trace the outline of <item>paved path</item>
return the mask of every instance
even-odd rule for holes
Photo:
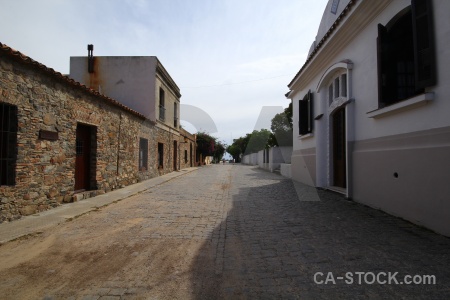
[[[46,299],[67,298],[70,294],[75,299],[318,299],[450,299],[450,239],[420,228],[402,220],[353,202],[347,201],[335,194],[310,188],[279,176],[253,167],[238,165],[217,165],[202,168],[148,189],[132,197],[103,209],[93,216],[86,216],[65,224],[60,230],[66,243],[76,236],[84,235],[88,240],[102,237],[101,229],[107,227],[114,231],[104,248],[106,252],[119,249],[122,255],[117,258],[121,263],[114,266],[112,275],[104,276],[84,270],[89,276],[79,282],[61,282],[64,289],[46,289]],[[88,266],[101,266],[103,256],[95,256],[97,252],[84,246],[84,253],[78,253],[76,247],[63,255],[53,249],[49,252],[56,262],[60,255],[67,261],[72,257],[94,255]],[[404,280],[407,274],[417,282],[435,278],[436,284],[407,284]],[[19,282],[23,279],[11,269],[11,281]],[[45,280],[33,282],[37,286],[53,280],[47,272]],[[58,274],[58,263],[50,267],[54,273]],[[0,284],[0,292],[8,286]],[[170,256],[174,252],[179,252],[179,256]],[[39,270],[35,261],[33,270]],[[127,244],[121,243],[125,235]]]
[[[198,169],[197,167],[192,167],[167,174],[119,189],[102,195],[77,202],[62,205],[56,208],[25,217],[13,222],[5,223],[0,223],[0,245],[9,241],[25,236],[39,233],[48,228],[62,223],[89,212],[93,211],[110,204],[140,193],[154,187]]]

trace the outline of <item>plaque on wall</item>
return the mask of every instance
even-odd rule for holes
[[[40,130],[39,133],[39,137],[40,139],[49,140],[58,140],[58,132],[54,131]]]

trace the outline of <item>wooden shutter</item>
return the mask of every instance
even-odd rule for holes
[[[426,0],[412,0],[412,11],[413,31],[414,45],[416,89],[420,89],[431,86],[436,85],[436,66],[435,57],[434,34],[434,30],[432,12],[432,1]]]
[[[308,103],[305,99],[299,101],[299,134],[302,135],[307,134],[308,132]]]
[[[308,113],[308,124],[307,122],[308,128],[308,133],[311,133],[313,129],[313,124],[314,120],[313,113],[313,95],[309,90],[308,95],[307,103]]]
[[[312,132],[313,126],[313,96],[311,92],[309,91],[302,100],[299,101],[299,134],[302,135],[307,134]]]
[[[388,87],[387,80],[388,82],[388,71],[389,65],[388,67],[389,62],[388,58],[389,56],[388,52],[389,46],[387,29],[382,25],[378,24],[377,50],[378,74],[378,98],[380,107],[385,107],[388,95],[387,89]]]

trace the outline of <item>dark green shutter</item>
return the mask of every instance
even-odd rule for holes
[[[312,132],[313,126],[313,96],[311,92],[309,91],[302,100],[299,101],[299,134],[302,135],[307,134]]]
[[[308,117],[308,112],[307,101],[304,99],[299,101],[299,134],[302,135],[308,133],[308,125],[307,121]]]
[[[432,1],[426,0],[412,0],[412,11],[413,33],[414,41],[415,71],[416,89],[422,89],[436,84],[436,66],[435,57],[434,34],[434,30],[432,12]]]
[[[385,107],[388,96],[388,69],[389,59],[388,61],[389,56],[388,52],[389,50],[388,35],[387,30],[382,24],[378,24],[377,50],[378,72],[378,98],[380,107]]]
[[[313,115],[313,95],[309,90],[308,95],[308,105],[307,103],[308,109],[308,132],[311,133],[312,133],[313,127],[314,118]]]

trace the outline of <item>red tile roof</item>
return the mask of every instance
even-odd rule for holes
[[[57,80],[59,80],[71,87],[76,88],[89,93],[94,96],[121,109],[139,117],[146,119],[146,117],[140,113],[126,106],[114,99],[104,95],[95,90],[84,85],[58,72],[51,68],[49,68],[41,63],[38,62],[18,51],[0,42],[0,52],[21,63],[29,65],[34,68],[42,71]]]

